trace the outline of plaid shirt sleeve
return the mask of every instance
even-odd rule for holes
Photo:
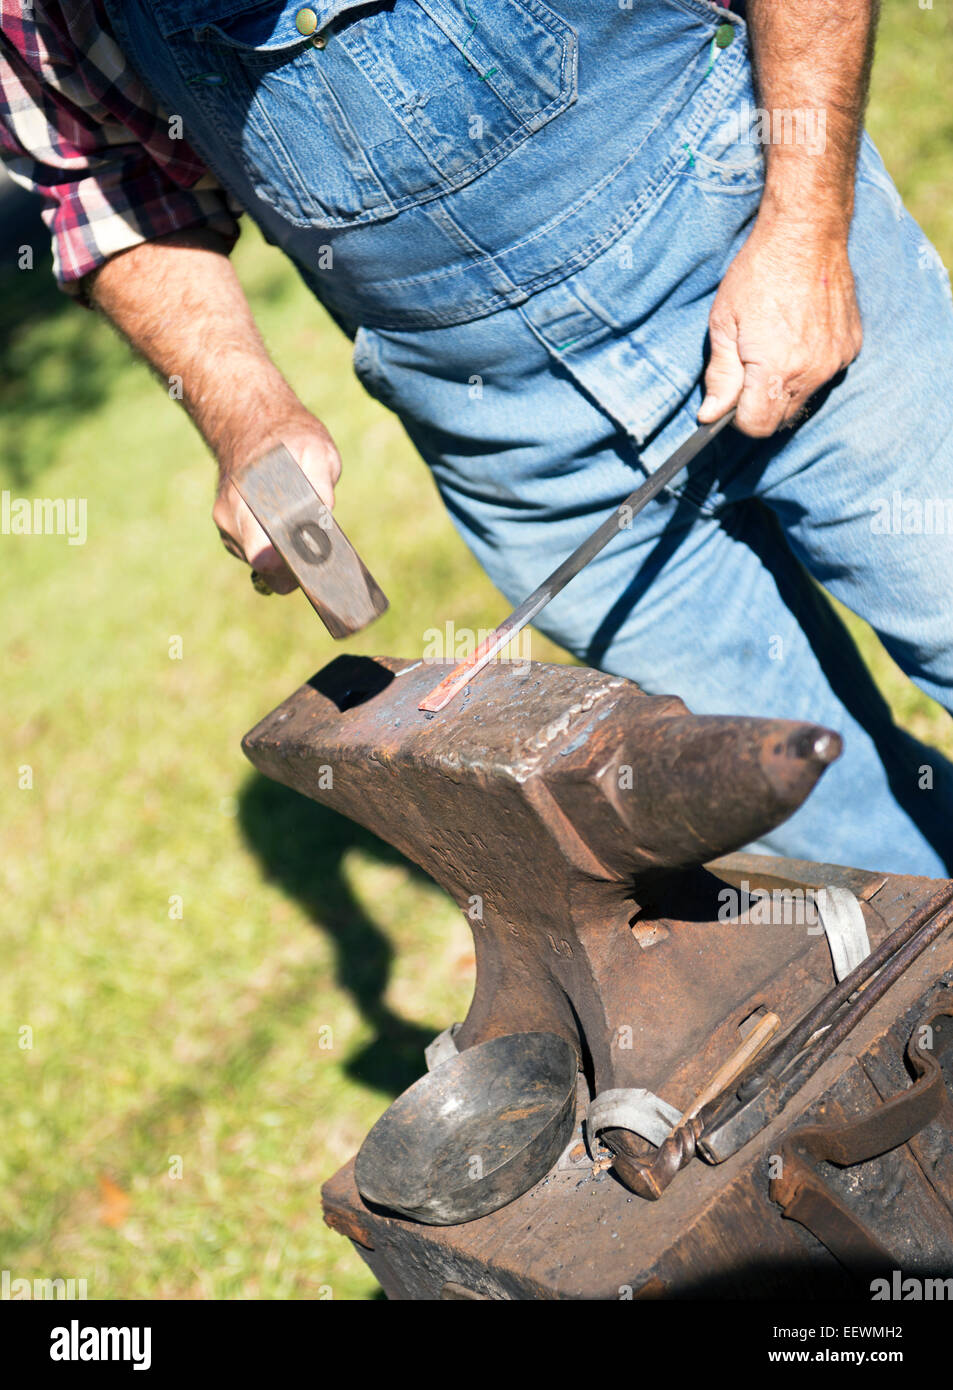
[[[231,248],[238,234],[238,208],[177,133],[175,122],[162,112],[126,61],[110,30],[99,0],[37,0],[28,8],[9,0],[0,0],[0,153],[12,179],[44,196],[43,218],[52,234],[54,273],[62,288],[83,298],[82,279],[119,251],[188,227],[207,226],[220,233]]]

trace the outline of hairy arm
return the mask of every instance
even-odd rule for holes
[[[766,171],[764,194],[751,235],[723,277],[709,319],[711,355],[705,379],[706,395],[698,418],[704,422],[716,419],[737,403],[736,425],[750,435],[765,436],[795,419],[811,395],[857,356],[863,339],[847,248],[854,196],[854,174],[868,86],[877,13],[875,0],[749,0],[747,9],[758,101],[770,121],[771,140],[765,145]],[[815,138],[796,142],[797,112],[808,113]]]
[[[213,517],[228,549],[263,573],[274,590],[288,593],[296,584],[229,480],[232,472],[280,441],[290,450],[329,507],[341,468],[338,452],[327,430],[303,405],[269,357],[221,239],[208,229],[195,229],[138,245],[113,257],[88,279],[89,298],[162,378],[181,377],[183,403],[219,463],[220,479]]]

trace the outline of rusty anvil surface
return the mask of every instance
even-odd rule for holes
[[[724,883],[699,866],[755,840],[798,808],[840,747],[838,737],[817,726],[786,721],[691,715],[678,698],[647,696],[629,680],[571,666],[497,662],[448,710],[428,718],[416,704],[439,675],[440,663],[341,656],[270,714],[245,738],[244,750],[259,770],[365,825],[424,868],[463,909],[475,940],[477,976],[473,1003],[455,1041],[460,1049],[512,1031],[553,1031],[571,1042],[589,1069],[596,1091],[640,1085],[685,1108],[739,1040],[738,1025],[763,1003],[791,1018],[794,998],[804,1008],[834,983],[826,939],[790,925],[747,927],[716,919]],[[622,1131],[609,1131],[605,1138],[617,1152],[647,1153],[645,1143]],[[880,885],[884,876],[860,875],[858,897]],[[868,930],[875,943],[883,933],[874,921]]]

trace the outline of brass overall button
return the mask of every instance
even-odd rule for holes
[[[318,21],[316,12],[312,9],[307,7],[301,9],[296,13],[295,20],[295,24],[298,31],[301,35],[307,37],[313,34],[316,30]]]

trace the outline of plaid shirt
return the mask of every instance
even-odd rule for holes
[[[238,234],[238,209],[183,140],[171,138],[169,121],[130,67],[116,42],[99,0],[33,0],[32,6],[0,0],[0,153],[12,180],[42,194],[45,201],[44,219],[52,234],[55,275],[62,288],[83,297],[80,280],[119,251],[187,227],[206,225],[224,235],[231,246]]]

